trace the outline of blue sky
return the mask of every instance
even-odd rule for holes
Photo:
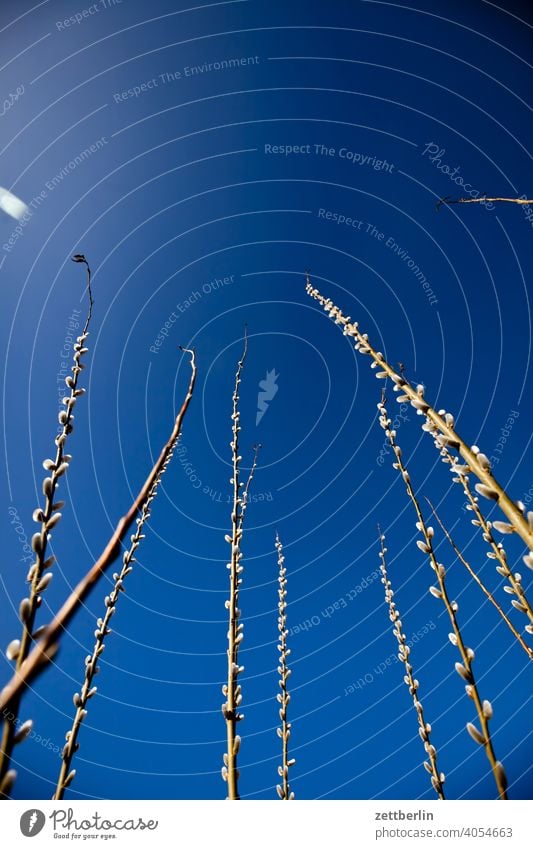
[[[1,117],[0,182],[32,207],[24,227],[4,214],[0,220],[1,334],[3,373],[1,646],[17,636],[16,609],[24,591],[24,538],[32,535],[31,513],[39,502],[43,459],[51,454],[57,411],[57,377],[72,316],[85,309],[83,269],[70,263],[72,252],[85,252],[93,270],[95,307],[83,398],[69,447],[74,459],[63,486],[69,504],[52,542],[59,563],[41,613],[45,622],[96,558],[166,440],[189,377],[176,345],[196,346],[199,383],[183,430],[182,449],[169,469],[103,658],[99,689],[83,729],[72,798],[222,798],[225,791],[220,775],[225,734],[219,690],[225,675],[227,568],[232,386],[245,323],[251,340],[242,385],[242,441],[245,469],[256,441],[263,445],[247,519],[242,610],[245,621],[241,791],[244,798],[273,798],[278,773],[275,530],[285,543],[292,656],[293,788],[298,798],[434,798],[420,761],[423,755],[378,576],[377,522],[387,534],[389,566],[428,717],[451,798],[494,798],[494,786],[484,756],[463,729],[474,716],[457,674],[446,615],[427,591],[432,575],[416,545],[413,511],[383,449],[384,436],[377,423],[378,386],[367,364],[304,292],[304,272],[360,324],[391,363],[404,362],[408,378],[426,383],[428,400],[455,413],[462,436],[496,458],[495,474],[515,498],[533,498],[530,464],[532,219],[517,205],[434,208],[439,197],[473,193],[518,196],[532,191],[530,77],[531,14],[522,2],[420,2],[413,8],[392,2],[262,3],[252,0],[197,5],[133,0],[107,4],[61,0],[39,4],[3,2],[0,17],[3,91],[13,94]],[[526,657],[442,541],[438,542],[467,643],[475,648],[480,690],[494,705],[493,744],[509,775],[511,798],[531,797],[530,674]],[[57,751],[72,718],[72,700],[109,583],[105,578],[66,633],[58,659],[24,700],[22,718],[33,717],[38,735],[17,749],[16,798],[50,798],[60,766]],[[463,507],[463,499],[410,408],[396,430],[418,492],[430,496],[502,603],[508,602]],[[256,426],[259,385],[274,368],[279,389]],[[521,545],[511,539],[508,557],[521,564]],[[11,666],[1,657],[0,676],[6,681]]]

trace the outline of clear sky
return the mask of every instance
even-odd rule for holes
[[[460,433],[495,458],[495,474],[515,498],[531,503],[531,279],[533,272],[533,213],[514,204],[434,208],[440,196],[531,194],[531,13],[528,4],[418,0],[413,6],[395,2],[242,0],[200,4],[154,0],[2,2],[0,14],[3,106],[0,122],[0,183],[30,205],[23,224],[0,213],[1,345],[3,368],[2,534],[0,635],[2,650],[18,633],[16,609],[24,592],[25,544],[34,531],[30,514],[41,501],[42,462],[52,451],[58,411],[58,378],[72,326],[86,310],[84,270],[69,261],[74,252],[85,252],[93,270],[95,309],[84,381],[88,393],[77,406],[70,472],[61,487],[68,503],[52,541],[58,564],[39,616],[45,622],[97,557],[167,438],[189,377],[177,345],[195,345],[199,371],[196,392],[183,430],[182,450],[169,468],[102,660],[99,688],[82,731],[71,798],[224,798],[220,771],[226,739],[220,687],[225,678],[227,570],[232,386],[246,322],[250,349],[241,387],[243,464],[246,470],[253,442],[264,443],[246,521],[241,605],[245,626],[240,790],[243,798],[274,798],[280,752],[277,735],[277,569],[273,537],[277,529],[285,545],[292,655],[293,788],[298,798],[435,798],[421,764],[423,753],[378,578],[377,522],[387,534],[389,569],[450,798],[493,798],[496,790],[483,753],[463,729],[475,717],[458,675],[444,607],[427,593],[433,574],[415,543],[415,516],[391,464],[377,420],[378,384],[366,362],[306,294],[304,271],[360,325],[394,365],[401,360],[410,379],[425,382],[428,400],[455,413]],[[494,704],[493,741],[508,773],[511,798],[531,797],[531,672],[525,655],[440,537],[438,543],[467,643],[475,649],[480,692]],[[16,798],[50,798],[83,667],[110,582],[105,578],[63,639],[60,654],[25,699],[21,716],[35,721],[35,735],[16,750]],[[431,497],[502,604],[511,605],[463,506],[463,498],[410,407],[396,425],[416,491]],[[278,388],[257,424],[258,398],[264,380]],[[519,541],[509,540],[508,555],[529,583]],[[1,655],[0,681],[6,681],[12,665]]]

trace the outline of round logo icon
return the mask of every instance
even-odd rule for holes
[[[31,809],[22,814],[20,821],[20,829],[23,835],[27,837],[33,837],[40,833],[44,826],[46,821],[45,813],[37,809]]]

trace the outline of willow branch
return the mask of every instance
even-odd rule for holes
[[[8,710],[24,689],[50,660],[57,649],[58,643],[66,627],[80,607],[89,593],[112,563],[117,559],[121,550],[121,543],[143,504],[153,484],[165,463],[167,456],[181,431],[182,423],[192,397],[196,376],[195,356],[192,350],[182,349],[191,356],[191,377],[187,393],[177,417],[170,437],[142,487],[127,513],[119,521],[102,554],[69,596],[50,624],[45,629],[40,640],[33,649],[25,661],[0,694],[0,711]]]
[[[232,402],[232,440],[230,444],[232,451],[232,476],[229,481],[233,486],[233,504],[231,516],[232,533],[224,538],[231,547],[231,556],[228,565],[230,582],[229,599],[225,601],[228,612],[227,682],[222,689],[227,701],[222,705],[222,712],[226,722],[227,750],[223,757],[222,777],[228,784],[228,800],[239,800],[238,783],[237,755],[240,747],[240,737],[236,732],[236,726],[245,716],[237,709],[242,701],[242,692],[237,678],[245,669],[238,664],[239,645],[243,638],[243,624],[239,623],[240,611],[238,606],[239,592],[243,571],[241,545],[243,529],[243,512],[246,506],[240,492],[244,484],[240,482],[239,434],[240,430],[239,392],[242,372],[248,349],[248,337],[245,329],[244,349],[237,366]]]
[[[514,608],[528,617],[529,623],[524,628],[529,634],[533,634],[533,610],[524,590],[520,573],[514,572],[509,566],[506,552],[502,543],[496,541],[492,529],[504,534],[512,534],[515,530],[513,525],[499,521],[491,522],[485,516],[479,505],[479,499],[472,491],[469,480],[470,467],[459,463],[451,454],[446,446],[435,442],[444,462],[448,464],[453,475],[453,482],[462,485],[464,493],[468,501],[467,509],[475,514],[475,518],[471,523],[482,531],[484,541],[489,544],[491,550],[487,552],[487,557],[498,562],[496,569],[509,583],[504,586],[504,591],[517,597],[510,602]],[[477,450],[477,460],[490,469],[490,462],[488,458]],[[531,524],[533,513],[529,512],[526,517]],[[522,512],[526,513],[525,506]]]
[[[84,367],[82,359],[89,349],[84,346],[88,337],[94,301],[92,296],[90,267],[85,257],[79,254],[72,256],[72,261],[86,265],[89,305],[84,327],[74,346],[72,374],[65,378],[68,394],[63,399],[64,408],[58,415],[61,430],[54,440],[56,448],[54,459],[46,459],[42,464],[49,475],[44,479],[42,488],[45,499],[43,508],[38,507],[33,513],[33,519],[41,529],[32,536],[32,548],[35,554],[35,561],[28,572],[27,579],[30,585],[29,595],[21,601],[19,608],[22,630],[20,638],[11,641],[6,651],[7,659],[15,661],[15,668],[18,673],[29,653],[32,643],[38,638],[40,629],[35,630],[35,620],[42,601],[42,596],[53,577],[52,567],[55,561],[55,556],[47,556],[50,531],[58,525],[62,517],[60,510],[64,507],[64,501],[56,501],[56,493],[62,476],[67,472],[72,456],[65,452],[66,443],[74,428],[74,407],[78,398],[86,392],[79,387],[79,377]],[[0,752],[0,799],[6,799],[14,783],[16,772],[10,769],[11,759],[15,745],[25,739],[32,729],[32,720],[28,720],[21,726],[25,733],[21,734],[19,715],[20,704],[20,700],[12,702],[9,719],[4,721]]]
[[[420,384],[415,389],[403,376],[398,374],[385,360],[382,353],[375,350],[369,341],[367,335],[360,332],[357,322],[351,323],[350,317],[345,317],[331,299],[326,299],[311,283],[307,276],[306,292],[313,298],[318,301],[333,320],[342,327],[344,335],[351,336],[355,341],[355,348],[361,353],[370,357],[373,361],[373,367],[381,369],[375,375],[379,378],[390,378],[395,385],[395,391],[403,393],[396,398],[399,403],[409,402],[426,420],[433,430],[439,432],[439,442],[458,451],[481,483],[476,485],[476,491],[484,497],[495,501],[531,551],[523,558],[526,565],[533,570],[533,529],[524,513],[507,494],[484,463],[480,462],[473,447],[468,446],[455,430],[451,414],[444,415],[432,408],[424,397],[424,386]]]
[[[408,496],[412,503],[418,520],[416,524],[417,529],[423,536],[423,540],[418,540],[417,545],[428,557],[430,564],[436,575],[439,588],[431,586],[430,591],[433,596],[442,600],[448,614],[452,629],[449,638],[452,645],[456,646],[463,662],[455,664],[456,672],[466,681],[466,693],[474,703],[481,727],[481,732],[469,721],[466,726],[468,732],[475,742],[483,747],[493,773],[500,799],[507,799],[506,789],[507,781],[502,763],[496,759],[489,728],[489,722],[493,714],[491,703],[487,700],[481,700],[475,679],[472,666],[475,655],[473,650],[465,645],[456,615],[458,608],[457,602],[450,600],[445,581],[446,571],[444,565],[437,561],[432,541],[434,534],[433,527],[427,526],[410,480],[410,475],[403,461],[401,450],[395,439],[395,432],[391,428],[392,422],[388,415],[383,394],[382,400],[378,405],[380,424],[384,431],[395,456],[393,467],[397,469],[403,479]]]
[[[278,769],[278,773],[282,781],[276,788],[280,800],[292,800],[296,797],[290,788],[289,779],[289,770],[296,762],[294,758],[289,758],[289,741],[291,733],[291,724],[288,720],[287,713],[290,697],[288,690],[288,679],[291,673],[287,660],[291,650],[287,646],[288,631],[287,627],[287,592],[286,588],[287,584],[285,561],[282,544],[277,533],[275,543],[278,555],[279,582],[278,597],[278,624],[279,638],[278,649],[280,657],[280,662],[277,670],[280,676],[279,682],[280,692],[276,697],[280,705],[279,714],[281,722],[281,726],[277,728],[277,733],[282,742],[282,762]]]
[[[124,583],[127,577],[133,570],[133,565],[136,561],[136,553],[144,536],[143,529],[151,514],[151,503],[156,497],[161,480],[173,456],[179,437],[177,432],[163,464],[151,486],[143,503],[140,517],[136,519],[137,527],[131,538],[130,546],[123,556],[123,564],[121,570],[113,574],[114,585],[112,591],[105,599],[105,612],[103,618],[98,618],[95,633],[95,642],[92,653],[86,657],[84,678],[80,693],[75,693],[73,700],[76,710],[71,728],[66,734],[66,742],[61,754],[62,762],[54,796],[55,800],[63,799],[65,791],[71,784],[77,771],[71,767],[75,753],[79,750],[78,738],[81,727],[87,715],[88,701],[97,693],[97,687],[92,685],[94,678],[100,671],[98,661],[105,649],[105,639],[111,632],[109,624],[116,611],[116,607],[121,593],[125,591]]]
[[[394,592],[387,574],[385,537],[378,525],[380,544],[380,569],[385,590],[385,600],[389,609],[389,617],[394,625],[393,632],[397,640],[399,649],[399,658],[404,664],[406,672],[404,680],[409,690],[417,716],[420,736],[429,760],[424,762],[424,767],[431,777],[431,784],[439,799],[445,799],[443,786],[445,779],[444,773],[439,772],[437,761],[437,752],[430,738],[431,726],[425,719],[422,703],[419,698],[419,683],[413,674],[413,669],[410,659],[410,649],[407,644],[406,637],[402,630],[402,622],[400,613],[394,600]]]

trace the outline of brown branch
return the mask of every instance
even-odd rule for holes
[[[191,355],[191,377],[187,393],[177,417],[170,437],[135,500],[126,514],[121,518],[101,555],[70,595],[43,634],[40,640],[0,694],[0,711],[7,711],[26,687],[50,660],[66,627],[80,607],[85,599],[104,573],[120,554],[121,543],[134,520],[166,461],[167,456],[180,433],[183,420],[188,408],[193,393],[196,376],[196,369],[194,351],[187,349],[181,349]]]
[[[72,761],[79,748],[78,737],[83,723],[87,715],[88,702],[97,693],[97,687],[92,685],[94,678],[100,671],[98,661],[105,649],[105,639],[111,632],[108,624],[115,613],[119,597],[125,590],[125,582],[129,573],[133,572],[133,564],[137,561],[136,553],[144,536],[143,529],[151,514],[151,505],[157,495],[159,486],[166,470],[172,459],[179,437],[177,432],[171,448],[167,453],[165,460],[143,503],[140,517],[136,519],[137,528],[131,538],[131,545],[123,556],[122,570],[113,574],[113,591],[105,597],[105,615],[98,619],[95,634],[96,639],[91,654],[86,657],[83,683],[80,692],[75,694],[73,699],[76,710],[72,724],[66,735],[66,741],[61,754],[62,762],[53,799],[63,800],[65,791],[71,784],[76,773],[72,768]]]

